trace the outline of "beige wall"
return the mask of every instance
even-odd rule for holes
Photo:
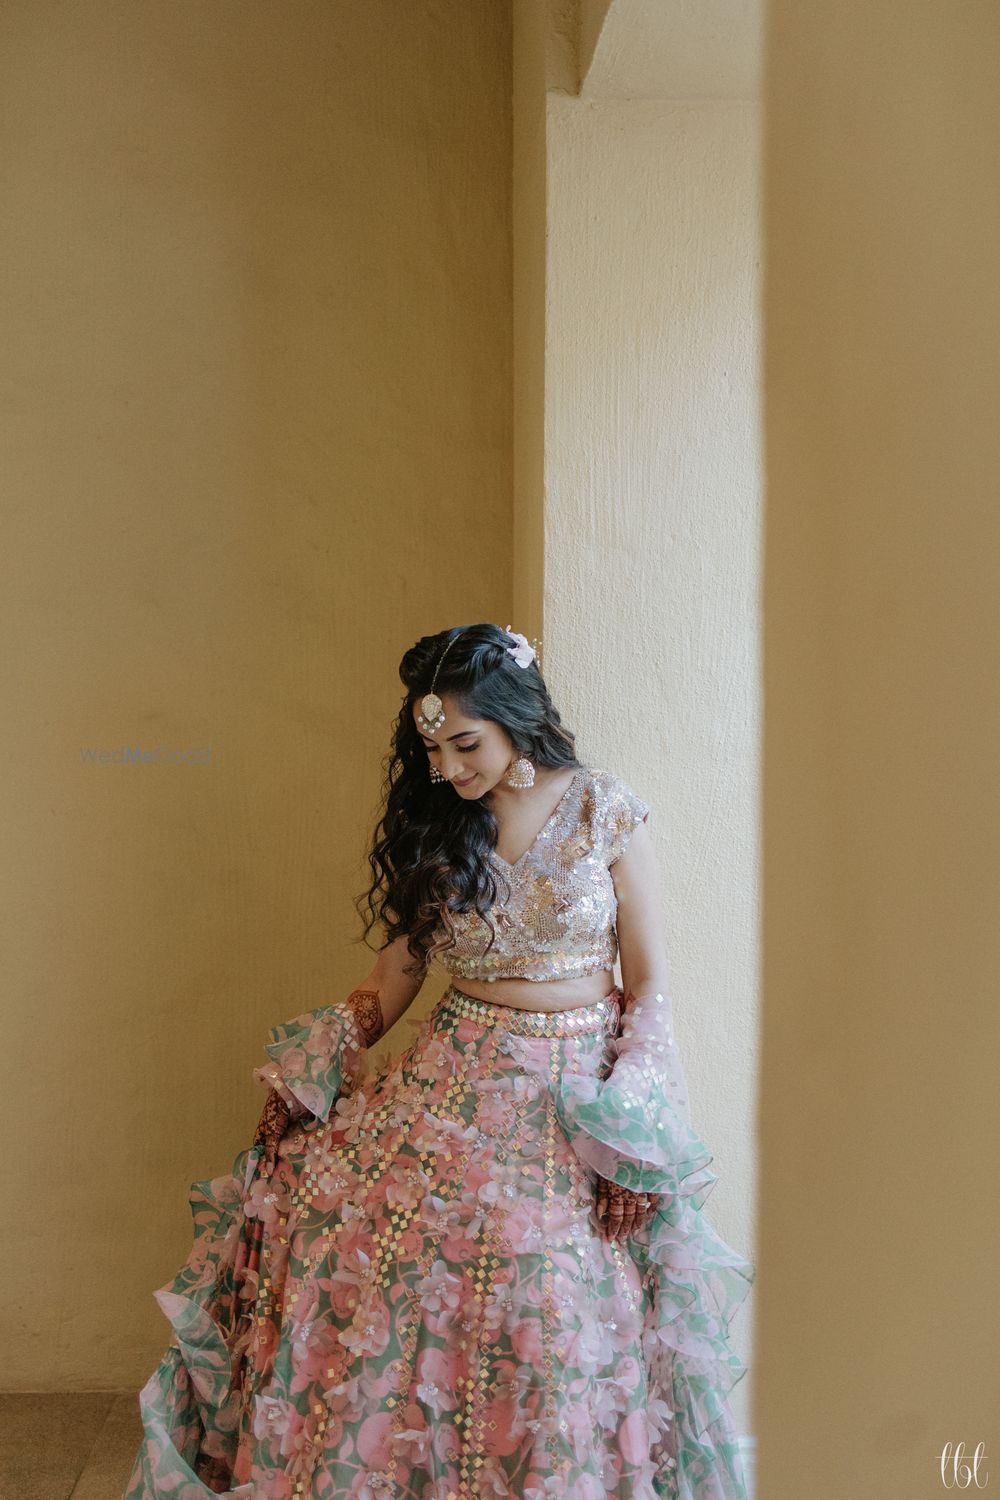
[[[619,98],[629,87],[618,42],[613,83],[582,79],[563,0],[553,0],[547,34],[545,144],[546,256],[531,262],[536,298],[544,287],[544,519],[546,676],[585,761],[619,771],[653,804],[679,1038],[690,1086],[694,1121],[715,1154],[710,1214],[722,1233],[745,1253],[754,1255],[755,1129],[758,939],[758,604],[762,481],[758,410],[759,104],[754,99],[691,101]],[[515,6],[515,153],[519,142],[516,85],[523,54],[538,45],[531,5]],[[749,1374],[734,1390],[734,1409],[753,1461]],[[732,1346],[751,1364],[752,1295],[732,1329]],[[648,53],[629,16],[625,39],[648,76]],[[515,196],[515,245],[522,204]],[[590,36],[587,57],[603,45]]]
[[[844,0],[827,7],[772,0],[769,10],[766,181],[766,448],[764,1020],[761,1131],[763,1157],[758,1400],[761,1493],[769,1500],[912,1500],[944,1494],[939,1463],[945,1443],[987,1446],[978,1486],[997,1486],[1000,1311],[997,1296],[1000,991],[1000,633],[996,617],[1000,585],[1000,324],[998,152],[1000,141],[1000,8],[991,0]]]
[[[543,638],[545,553],[544,520],[545,476],[544,417],[546,326],[545,285],[546,233],[546,39],[548,28],[546,7],[537,0],[512,0],[512,169],[513,331],[514,619],[505,622],[530,638]]]
[[[761,489],[757,415],[757,110],[754,104],[581,103],[554,95],[550,111],[548,313],[550,327],[546,390],[546,640],[549,676],[568,722],[582,729],[582,758],[622,773],[653,805],[680,1046],[688,1074],[694,1122],[714,1152],[718,1179],[708,1210],[726,1239],[753,1255],[757,1004],[758,788],[757,602]],[[752,1297],[732,1328],[732,1344],[749,1363]],[[741,1430],[750,1432],[749,1377],[733,1393]]]
[[[348,990],[369,968],[353,909],[399,687],[396,662],[417,635],[468,619],[509,620],[512,606],[510,36],[506,3],[270,3],[266,0],[104,0],[99,4],[14,0],[5,6],[2,69],[5,482],[0,588],[4,856],[0,880],[8,1124],[3,1155],[4,1385],[9,1389],[128,1387],[146,1376],[169,1331],[150,1294],[187,1255],[186,1193],[191,1178],[227,1171],[256,1119],[261,1095],[250,1079],[269,1026]],[[80,747],[212,751],[202,765],[84,764]]]

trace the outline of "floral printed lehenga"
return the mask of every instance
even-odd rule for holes
[[[282,1080],[302,1106],[270,1176],[261,1175],[259,1151],[240,1152],[231,1174],[193,1185],[194,1244],[188,1263],[156,1297],[174,1329],[174,1340],[140,1395],[145,1435],[125,1496],[189,1500],[210,1495],[322,1500],[457,1500],[461,1497],[744,1500],[747,1485],[726,1396],[746,1368],[727,1344],[728,1325],[753,1280],[752,1265],[720,1240],[701,1207],[715,1181],[708,1149],[665,1102],[651,1132],[663,1161],[645,1171],[644,1185],[664,1196],[660,1212],[624,1244],[604,1239],[594,1219],[594,1178],[572,1148],[581,1132],[616,1141],[634,1165],[651,1125],[600,1089],[621,992],[594,1005],[545,1014],[477,1001],[451,986],[401,1055],[364,1077],[364,1051],[352,1013],[337,1004],[308,1014],[272,1033],[270,1081]]]

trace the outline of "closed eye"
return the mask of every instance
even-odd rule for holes
[[[469,745],[463,746],[456,746],[460,753],[467,754],[478,749],[480,742],[476,742]],[[434,746],[424,746],[428,754],[435,753],[440,747],[436,745]]]

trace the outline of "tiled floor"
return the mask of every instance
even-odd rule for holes
[[[106,1393],[0,1395],[0,1496],[5,1500],[121,1500],[141,1436],[137,1391],[124,1394]]]

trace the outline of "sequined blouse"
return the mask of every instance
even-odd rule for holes
[[[508,901],[502,879],[498,900],[489,911],[497,933],[491,948],[489,925],[474,911],[450,914],[455,943],[437,955],[438,963],[456,979],[495,981],[506,977],[542,981],[585,976],[613,968],[618,955],[617,904],[610,868],[625,850],[633,829],[649,815],[650,807],[615,773],[581,767],[530,847],[512,866],[491,850],[490,857],[511,888]],[[435,937],[445,937],[445,928],[439,924]]]

